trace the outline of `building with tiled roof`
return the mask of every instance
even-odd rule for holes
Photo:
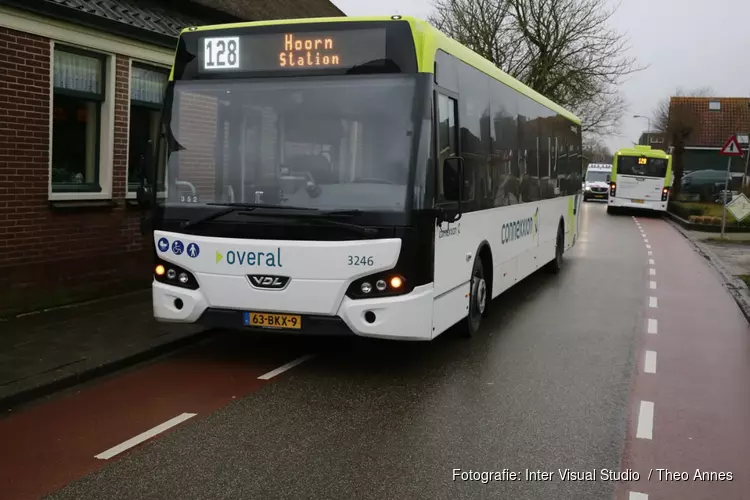
[[[684,171],[712,169],[726,169],[726,157],[719,155],[719,151],[729,137],[736,134],[748,134],[750,130],[750,98],[710,97],[671,97],[669,108],[669,122],[687,124],[691,130],[687,138],[682,161]],[[734,160],[732,167],[733,172],[744,172],[744,161]],[[672,140],[668,133],[667,140]]]
[[[663,133],[655,130],[645,131],[640,135],[638,142],[639,145],[650,145],[653,149],[657,149],[666,151],[667,149],[665,142],[665,137]]]
[[[158,132],[159,111],[179,32],[186,26],[280,18],[343,16],[343,12],[328,0],[0,0],[0,318],[7,314],[150,285],[153,246],[141,236],[138,210],[134,207],[140,153]]]

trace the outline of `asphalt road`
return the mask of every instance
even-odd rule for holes
[[[419,499],[464,498],[647,499],[631,492],[651,493],[650,498],[691,498],[689,484],[646,483],[647,468],[695,465],[702,450],[712,450],[711,460],[697,465],[734,470],[735,481],[722,484],[723,498],[734,498],[748,484],[739,423],[750,416],[750,395],[741,381],[722,389],[721,397],[693,397],[717,392],[715,385],[698,386],[701,373],[690,370],[705,350],[704,325],[691,330],[695,317],[672,321],[683,308],[720,310],[728,322],[716,333],[723,343],[704,362],[713,370],[712,383],[726,385],[750,371],[747,324],[711,272],[675,230],[657,218],[638,222],[629,216],[608,217],[601,203],[583,204],[580,238],[559,275],[536,274],[495,300],[483,334],[467,341],[448,332],[432,343],[402,343],[356,339],[255,338],[228,332],[203,345],[89,385],[0,420],[0,490],[13,499],[37,498],[50,491],[50,499],[253,499],[298,498]],[[610,469],[626,480],[631,467],[642,475],[639,481],[562,480],[557,469],[577,472]],[[144,443],[120,452],[101,453],[179,415],[184,421]],[[656,408],[648,438],[641,437],[641,402],[647,398]],[[454,478],[454,470],[497,473],[491,482]],[[659,351],[659,372],[643,371],[645,350]],[[315,355],[281,374],[273,369],[303,355]],[[697,432],[699,425],[717,426],[721,420],[732,424],[725,432]],[[529,480],[526,470],[553,472],[551,477]],[[679,279],[685,262],[696,268],[689,281]],[[722,404],[732,415],[728,420],[709,405]],[[659,320],[659,334],[649,333],[652,318]],[[703,291],[717,298],[699,303]],[[657,312],[652,301],[658,291],[661,303]],[[648,286],[658,278],[657,291]],[[683,286],[699,289],[687,294]],[[688,447],[682,439],[696,439]]]
[[[317,355],[264,387],[212,414],[203,415],[49,497],[58,499],[105,498],[109,499],[190,498],[430,498],[599,499],[612,497],[615,483],[598,481],[522,480],[488,483],[453,480],[453,470],[495,471],[619,469],[627,422],[627,403],[635,340],[641,326],[644,303],[643,280],[647,269],[638,230],[629,218],[608,219],[601,205],[586,204],[579,243],[567,257],[565,270],[558,276],[536,275],[496,300],[484,335],[467,342],[448,334],[431,344],[390,343],[358,339],[309,342],[292,339]],[[181,388],[190,392],[189,377]],[[186,406],[173,414],[193,411]]]

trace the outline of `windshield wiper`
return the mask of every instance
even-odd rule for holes
[[[287,209],[296,210],[313,210],[317,212],[317,209],[312,209],[304,207],[286,206],[267,204],[235,203],[207,203],[208,206],[225,207],[225,208],[204,216],[189,221],[185,221],[180,224],[181,228],[191,227],[198,224],[211,221],[233,212],[239,212],[244,211],[248,212],[258,208],[283,210]]]
[[[271,217],[282,217],[285,219],[293,219],[300,222],[309,223],[312,221],[319,222],[324,225],[329,226],[334,226],[352,230],[357,233],[367,236],[373,236],[378,234],[378,230],[372,227],[362,226],[348,222],[343,222],[335,220],[327,219],[323,217],[317,217],[313,218],[302,216],[292,215],[288,216],[284,215],[271,215]]]

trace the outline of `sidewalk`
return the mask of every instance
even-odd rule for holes
[[[183,345],[198,341],[209,333],[202,328],[191,325],[159,324],[153,319],[150,289],[76,306],[49,311],[0,322],[0,409],[4,410],[14,406],[159,355]]]
[[[720,234],[686,230],[670,220],[664,219],[677,230],[692,242],[696,250],[705,257],[722,277],[724,286],[733,297],[750,323],[750,291],[748,285],[750,285],[750,233],[727,233],[724,240],[720,241]]]

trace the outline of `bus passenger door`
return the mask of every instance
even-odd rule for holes
[[[466,213],[460,219],[454,223],[443,222],[436,228],[435,237],[434,266],[434,275],[435,296],[438,297],[455,289],[470,278],[473,261],[466,258],[467,253],[475,250],[466,248],[467,238],[462,233],[462,227]],[[436,173],[436,204],[437,208],[455,206],[455,202],[446,199],[443,181],[445,162],[448,157],[459,155],[457,114],[458,114],[457,100],[436,91],[437,154]]]

